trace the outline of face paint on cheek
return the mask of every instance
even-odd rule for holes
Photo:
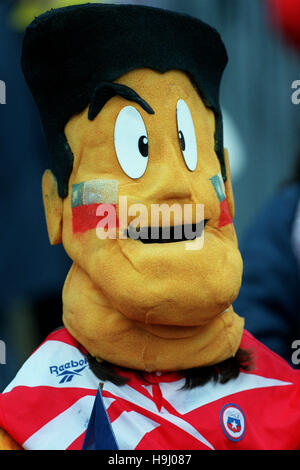
[[[214,188],[218,198],[220,205],[220,215],[218,223],[218,228],[223,227],[227,225],[232,224],[232,219],[230,215],[227,198],[226,199],[226,195],[224,183],[221,173],[218,174],[213,176],[210,180]]]
[[[97,225],[104,219],[107,219],[107,213],[109,213],[109,229],[118,227],[119,223],[117,215],[118,189],[118,181],[112,180],[97,179],[72,185],[71,203],[72,211],[73,233],[83,233],[92,229],[96,229]],[[111,217],[113,213],[115,217]]]

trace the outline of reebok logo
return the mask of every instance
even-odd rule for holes
[[[61,379],[59,382],[60,383],[70,382],[75,376],[81,376],[81,372],[88,366],[88,362],[86,358],[85,358],[78,361],[71,360],[71,361],[58,365],[53,365],[49,367],[50,373],[50,374],[54,374]]]

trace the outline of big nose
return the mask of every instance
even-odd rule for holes
[[[158,177],[152,181],[151,190],[151,200],[154,202],[166,202],[170,201],[186,203],[191,202],[191,194],[192,194],[190,182],[188,176],[189,170],[181,166],[174,157],[168,161],[165,160],[162,162],[158,172]]]

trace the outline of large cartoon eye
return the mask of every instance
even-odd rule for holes
[[[121,110],[117,118],[115,126],[114,137],[115,148],[118,160],[123,171],[132,179],[139,179],[145,172],[147,167],[149,154],[148,137],[146,127],[142,117],[136,108],[128,105]]]
[[[185,162],[187,166],[190,171],[194,171],[196,169],[198,160],[197,153],[197,143],[195,129],[191,113],[189,108],[187,104],[184,100],[180,99],[177,104],[177,116],[178,136],[180,145],[184,158]]]

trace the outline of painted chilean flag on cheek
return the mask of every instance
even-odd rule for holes
[[[218,225],[218,227],[223,227],[232,223],[232,219],[230,215],[227,198],[226,197],[224,182],[221,174],[220,173],[210,178],[210,179],[216,192],[220,205],[220,215]]]
[[[114,180],[97,179],[72,185],[71,203],[72,207],[73,227],[73,233],[83,233],[89,230],[97,228],[102,221],[105,221],[103,228],[114,228],[118,227],[117,207],[118,195],[118,181]]]

